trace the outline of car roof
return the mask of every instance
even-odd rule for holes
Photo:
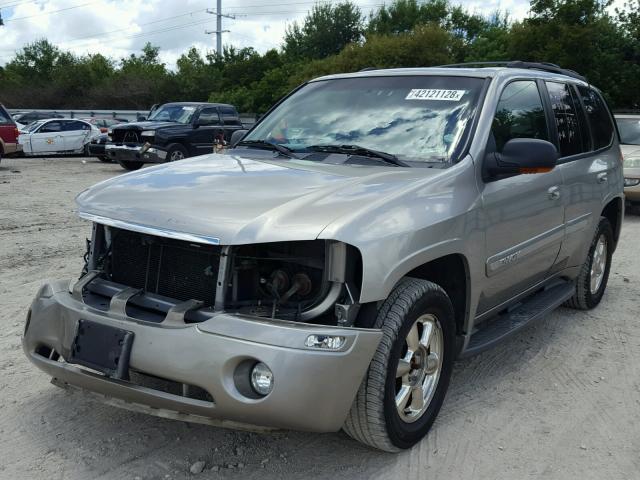
[[[236,108],[233,105],[221,103],[198,102],[169,102],[164,104],[157,108],[168,105],[177,106],[206,106],[217,107],[219,106]]]
[[[581,85],[588,86],[587,82],[578,79],[570,76],[558,73],[526,68],[500,67],[418,67],[414,68],[404,68],[382,69],[367,70],[350,73],[336,74],[324,76],[317,78],[311,81],[318,81],[347,78],[383,77],[386,76],[445,76],[468,77],[485,79],[488,78],[504,78],[515,77],[539,78],[549,80],[559,80],[565,82],[569,81]]]

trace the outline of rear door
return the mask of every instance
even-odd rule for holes
[[[219,109],[221,117],[222,122],[224,127],[224,141],[228,143],[231,139],[233,132],[239,129],[243,128],[240,118],[235,108],[228,106],[220,106]]]
[[[62,120],[63,130],[62,134],[64,143],[64,150],[69,151],[78,151],[83,149],[84,145],[90,141],[91,131],[91,126],[87,123],[75,120]]]
[[[224,139],[222,124],[217,107],[206,107],[201,110],[198,117],[195,121],[197,126],[191,134],[191,143],[193,151],[192,155],[199,155],[213,153],[213,146],[217,143],[221,143]]]
[[[581,265],[584,261],[602,210],[611,189],[621,181],[621,168],[620,153],[614,146],[615,129],[612,118],[604,101],[598,92],[587,86],[556,82],[547,82],[545,84],[554,114],[558,146],[561,156],[558,169],[563,177],[563,192],[566,222],[566,239],[559,257],[556,269]]]
[[[562,178],[559,170],[555,169],[547,173],[523,174],[486,182],[482,185],[483,212],[486,218],[486,246],[485,283],[478,307],[479,315],[501,305],[546,278],[556,259],[562,243],[564,232],[564,209],[558,194],[562,185]],[[515,80],[506,85],[501,94],[495,114],[487,151],[500,153],[508,140],[515,138],[551,139],[548,117],[538,85],[534,80]]]
[[[61,152],[65,150],[64,141],[62,134],[63,130],[62,121],[58,120],[53,120],[45,123],[33,133],[30,135],[31,149],[33,154],[42,153],[50,153]]]

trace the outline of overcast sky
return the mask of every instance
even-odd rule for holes
[[[6,25],[0,28],[0,66],[12,58],[13,54],[27,43],[43,37],[65,49],[81,54],[98,52],[118,59],[140,49],[148,41],[161,47],[162,59],[173,69],[176,59],[192,45],[204,51],[215,48],[215,35],[206,35],[204,30],[215,30],[215,15],[206,14],[206,8],[215,8],[217,0],[0,0],[0,12]],[[287,23],[302,19],[315,2],[311,0],[223,0],[223,13],[235,15],[235,19],[223,19],[223,28],[231,31],[223,34],[223,44],[241,47],[252,46],[261,52],[280,46]],[[528,0],[461,0],[460,3],[472,11],[488,13],[498,8],[509,11],[512,18],[522,18],[528,11]],[[354,0],[366,15],[382,4],[382,0]]]

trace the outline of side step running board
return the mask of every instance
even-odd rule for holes
[[[478,329],[473,333],[466,349],[458,357],[463,358],[475,355],[494,346],[531,323],[544,317],[572,297],[575,291],[575,284],[571,282],[563,282],[549,287],[529,297],[514,308],[502,313],[480,325]]]

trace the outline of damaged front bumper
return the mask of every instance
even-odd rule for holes
[[[341,428],[363,377],[381,338],[381,331],[307,324],[216,312],[207,320],[197,323],[180,323],[179,316],[167,314],[167,320],[156,324],[127,316],[126,288],[101,309],[83,302],[82,285],[70,291],[68,280],[45,283],[31,305],[22,342],[25,354],[36,366],[50,375],[56,385],[84,389],[96,394],[106,403],[165,417],[237,428],[280,428],[324,432],[336,431]],[[134,336],[129,359],[131,380],[112,378],[93,370],[69,362],[80,319],[132,332]],[[273,391],[261,399],[247,393],[246,364],[261,361],[273,371]],[[344,344],[337,350],[320,350],[306,345],[310,335],[344,337]],[[192,391],[204,392],[204,395],[190,395]],[[154,382],[138,382],[141,377]]]
[[[109,144],[105,144],[105,155],[115,161],[139,162],[150,163],[163,163],[166,161],[167,153],[165,150],[145,144],[141,145]]]

